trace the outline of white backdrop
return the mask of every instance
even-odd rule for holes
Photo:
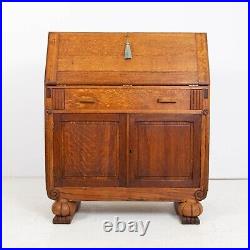
[[[44,176],[44,132],[43,109],[43,84],[48,31],[116,31],[127,32],[131,31],[172,32],[207,32],[208,36],[211,78],[211,121],[210,178],[247,178],[247,42],[247,3],[3,3],[3,127],[3,175],[8,176]]]

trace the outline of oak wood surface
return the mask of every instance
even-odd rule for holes
[[[113,34],[111,33],[102,35],[94,34],[83,35],[79,34],[74,35],[60,34],[60,40],[58,62],[58,72],[71,71],[87,71],[122,72],[130,71],[134,72],[139,71],[162,72],[197,71],[196,58],[196,42],[194,34],[162,34],[146,33],[128,34],[127,38],[125,34]],[[133,59],[129,60],[124,60],[123,56],[124,50],[124,45],[127,39],[131,43]]]
[[[54,147],[55,154],[54,161],[55,169],[54,167],[55,185],[59,186],[123,186],[126,179],[125,158],[124,152],[125,150],[126,136],[125,131],[126,125],[124,116],[117,114],[90,114],[86,115],[82,114],[59,114],[54,116],[54,122],[55,126],[54,139],[55,144]]]
[[[117,110],[121,109],[126,110],[150,109],[155,110],[169,110],[182,109],[186,110],[190,109],[190,90],[167,89],[135,88],[137,89],[124,87],[123,89],[108,88],[102,89],[90,89],[86,88],[82,89],[69,89],[65,90],[65,110],[79,110],[94,109]]]
[[[202,214],[203,210],[201,203],[195,200],[187,200],[183,202],[175,202],[174,204],[176,213],[180,216],[182,224],[200,224],[200,221],[198,216]]]
[[[206,198],[208,189],[209,153],[210,87],[207,39],[206,33],[81,33],[53,32],[49,34],[45,78],[45,150],[46,186],[48,197],[56,201],[52,207],[55,214],[54,223],[70,223],[81,200],[137,200],[174,201],[183,224],[199,224],[198,216],[202,211],[200,201]],[[124,49],[126,41],[130,43],[133,59],[124,60]]]
[[[200,175],[201,129],[201,115],[175,114],[145,114],[130,115],[130,162],[128,184],[130,186],[175,187],[198,187]]]
[[[67,199],[78,200],[94,201],[98,200],[107,201],[111,200],[114,201],[130,201],[134,200],[138,201],[142,200],[147,201],[183,201],[187,199],[194,199],[196,191],[199,191],[199,188],[180,188],[160,187],[162,188],[156,187],[125,187],[56,187],[56,192],[60,193],[60,197]]]
[[[205,85],[209,83],[207,50],[206,37],[206,33],[50,33],[48,51],[45,83],[49,85],[55,82],[58,84],[86,84],[119,85],[124,82],[136,85],[153,85],[156,83],[163,85],[187,84],[198,83]],[[127,40],[130,42],[133,56],[131,60],[124,60],[124,47]]]
[[[55,215],[55,217],[53,219],[53,224],[70,224],[74,216],[74,215],[78,210],[80,206],[80,201],[69,201],[66,199],[61,198],[54,202],[52,206],[52,211]]]

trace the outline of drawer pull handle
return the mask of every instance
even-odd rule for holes
[[[163,98],[158,98],[157,101],[159,103],[163,103],[174,104],[177,102],[175,101]]]
[[[93,98],[85,98],[83,99],[82,99],[78,102],[83,103],[94,103],[97,101]]]

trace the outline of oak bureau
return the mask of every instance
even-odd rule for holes
[[[200,224],[198,216],[202,213],[201,201],[206,197],[208,188],[209,116],[209,71],[206,33],[75,33],[49,32],[45,80],[45,131],[46,157],[46,183],[48,198],[55,200],[51,210],[54,214],[53,224],[70,223],[81,201],[100,200],[118,200],[167,201],[174,202],[176,211],[183,224]]]

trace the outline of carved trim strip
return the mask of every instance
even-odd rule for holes
[[[202,110],[203,106],[203,101],[202,90],[200,89],[193,89],[191,90],[190,91],[190,109],[193,110]]]
[[[203,89],[204,97],[204,99],[208,99],[208,89]]]
[[[208,109],[204,109],[202,112],[202,114],[206,116],[207,115],[209,114],[209,110]]]
[[[52,98],[53,99],[52,102],[53,109],[62,110],[65,108],[65,93],[64,89],[53,89]]]

